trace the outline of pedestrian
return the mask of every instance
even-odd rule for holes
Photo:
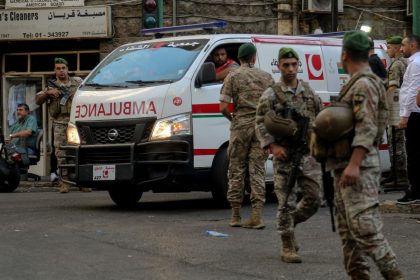
[[[384,188],[400,186],[404,187],[408,185],[407,168],[404,129],[399,128],[400,96],[400,90],[405,72],[407,67],[407,62],[400,52],[402,37],[398,36],[393,36],[387,39],[387,53],[391,59],[393,59],[388,71],[387,88],[387,92],[388,106],[390,114],[389,119],[389,125],[387,131],[389,145],[390,143],[389,153],[391,161],[391,172],[389,177],[381,182]]]
[[[263,207],[265,202],[265,162],[268,157],[268,153],[260,147],[260,143],[255,132],[255,118],[256,108],[258,101],[265,89],[272,85],[274,81],[270,74],[254,67],[256,59],[256,48],[252,43],[247,43],[240,46],[238,53],[238,57],[241,65],[236,71],[229,73],[225,80],[221,91],[220,100],[220,110],[226,118],[231,121],[228,152],[229,164],[228,180],[229,184],[227,198],[231,205],[232,211],[230,226],[235,227],[241,226],[246,228],[261,229],[265,227],[261,216]],[[251,218],[242,224],[241,222],[240,209],[243,201],[245,176],[249,176],[249,180],[251,189],[251,201],[252,209]],[[229,110],[229,105],[232,100],[233,104],[233,113],[231,114]]]
[[[402,198],[398,199],[398,203],[406,204],[407,203],[412,203],[420,200],[420,149],[418,145],[420,142],[420,109],[416,104],[416,99],[417,91],[420,86],[420,36],[414,35],[409,35],[402,40],[401,51],[404,57],[408,59],[408,65],[403,80],[400,92],[400,121],[399,125],[400,129],[405,129],[408,179],[410,184],[410,187]]]
[[[386,79],[387,73],[387,72],[383,63],[376,53],[375,54],[374,41],[373,42],[372,38],[369,37],[369,47],[370,45],[369,52],[369,64],[371,69],[373,73],[377,75],[382,79]]]
[[[327,155],[327,169],[332,171],[334,180],[336,215],[344,258],[344,263],[347,274],[354,280],[370,279],[368,263],[365,256],[370,256],[378,267],[383,277],[388,280],[400,280],[405,279],[398,267],[395,255],[388,242],[382,233],[382,223],[380,215],[378,193],[380,177],[381,173],[378,148],[386,126],[388,114],[387,109],[386,92],[381,79],[371,71],[368,62],[369,41],[367,35],[360,31],[347,32],[344,37],[341,62],[345,70],[352,77],[341,90],[337,100],[341,107],[328,106],[315,120],[314,125],[317,136],[325,141],[329,140]],[[344,123],[350,122],[350,130]]]
[[[289,201],[286,201],[289,191],[286,184],[292,167],[291,159],[293,140],[283,139],[277,139],[268,132],[264,119],[266,114],[273,110],[278,115],[283,115],[285,108],[297,110],[299,117],[310,117],[310,124],[322,107],[321,99],[314,92],[309,84],[297,78],[299,63],[299,55],[291,48],[280,48],[278,55],[278,67],[282,79],[264,92],[258,103],[256,123],[257,134],[264,149],[271,149],[273,156],[274,180],[274,189],[278,200],[277,227],[282,239],[281,261],[291,263],[300,263],[303,259],[297,254],[298,250],[294,232],[296,225],[307,220],[316,213],[321,203],[320,192],[321,170],[320,164],[309,154],[309,147],[304,147],[307,151],[301,161],[300,171],[297,177],[297,185],[301,194],[301,198],[297,204],[292,200],[294,196],[290,197]],[[289,202],[289,211],[283,211],[283,206]],[[304,134],[308,138],[310,132],[305,130]]]
[[[215,64],[216,68],[216,80],[222,82],[229,73],[237,69],[238,69],[239,65],[235,60],[229,58],[228,55],[226,48],[222,46],[220,46],[213,50],[212,54],[211,55],[212,59]]]
[[[47,87],[43,90],[37,93],[36,98],[36,104],[41,105],[48,100],[48,106],[49,114],[53,121],[54,146],[57,159],[58,165],[65,163],[65,152],[60,147],[67,144],[66,130],[70,117],[71,106],[74,95],[78,87],[81,83],[82,79],[78,77],[70,77],[68,71],[68,62],[62,58],[54,58],[54,70],[55,74],[54,78],[50,80]],[[60,193],[68,193],[71,185],[69,183],[68,172],[66,168],[61,168],[59,176],[60,175],[59,189]],[[79,188],[83,191],[92,191],[88,188]]]

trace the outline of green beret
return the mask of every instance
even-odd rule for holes
[[[280,49],[278,55],[278,60],[286,58],[297,58],[295,59],[299,60],[299,57],[295,50],[291,48],[284,47]]]
[[[368,35],[365,32],[361,31],[353,31],[346,33],[344,36],[343,43],[343,47],[346,49],[357,51],[368,51],[370,47]]]
[[[247,56],[255,54],[257,51],[256,47],[251,43],[244,43],[246,44],[242,44],[239,48],[238,54],[238,58],[240,58],[247,57]]]
[[[386,40],[387,44],[401,44],[403,39],[401,36],[392,36],[390,37]]]
[[[54,64],[63,64],[68,65],[68,62],[63,58],[56,57],[55,59],[54,57]]]

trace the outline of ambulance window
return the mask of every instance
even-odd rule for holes
[[[224,78],[230,72],[224,69],[230,68],[234,68],[239,66],[239,61],[237,57],[239,46],[243,43],[237,44],[225,44],[216,46],[210,53],[205,62],[212,62],[215,64],[217,81],[218,83],[222,83]]]

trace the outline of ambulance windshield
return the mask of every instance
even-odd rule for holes
[[[89,77],[84,84],[87,86],[141,86],[159,83],[169,83],[181,79],[184,75],[200,51],[201,51],[208,41],[204,39],[198,39],[196,40],[182,40],[164,41],[149,43],[142,43],[125,46],[120,47],[104,60],[94,72]]]

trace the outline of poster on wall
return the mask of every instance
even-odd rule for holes
[[[50,8],[69,7],[84,6],[84,0],[6,0],[5,4],[5,8],[7,9],[16,8]]]
[[[31,10],[27,9],[11,10],[0,10],[0,41],[25,40],[41,40],[85,38],[106,38],[111,36],[111,8],[108,6],[99,6],[91,7],[87,6],[82,8],[67,8]]]

